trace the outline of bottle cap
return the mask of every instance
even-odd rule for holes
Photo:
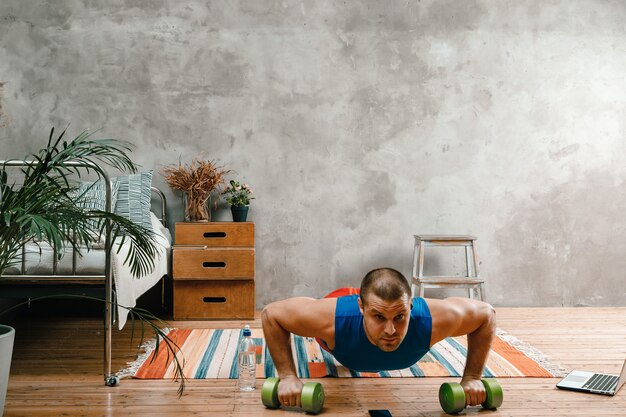
[[[251,336],[251,332],[249,324],[244,326],[243,335],[244,337]]]

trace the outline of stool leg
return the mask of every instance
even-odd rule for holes
[[[477,252],[476,242],[472,240],[472,257],[473,259],[474,273],[477,278],[479,275],[478,266],[479,262]],[[480,284],[479,289],[481,300],[481,301],[486,302],[486,294],[484,284]]]
[[[486,302],[486,298],[484,284],[481,284],[479,288],[480,289],[480,293],[481,301]]]
[[[418,255],[418,263],[417,272],[418,282],[423,277],[424,257],[424,246],[422,241],[417,241]],[[419,292],[419,297],[424,298],[424,284],[420,282],[418,286]]]
[[[476,275],[472,275],[472,270],[470,264],[470,250],[469,246],[465,246],[466,263],[467,277],[471,277]],[[474,297],[474,292],[472,287],[468,288],[468,295],[469,299],[473,299]]]
[[[476,244],[473,240],[472,243],[472,254],[474,270],[474,276],[478,277],[479,275],[478,266],[479,262],[477,252]]]
[[[412,298],[415,297],[415,280],[417,276],[418,254],[418,240],[419,239],[415,238],[414,248],[413,259],[412,271],[411,284],[411,294]]]
[[[424,247],[421,241],[419,243],[419,254],[418,273],[418,277],[423,277],[424,257]]]

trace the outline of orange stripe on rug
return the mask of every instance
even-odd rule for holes
[[[159,350],[156,356],[154,351],[148,356],[136,373],[134,377],[145,379],[162,379],[170,363],[173,359],[173,355],[172,352],[168,351],[163,341],[159,346]],[[175,329],[175,331],[170,331],[167,336],[180,347],[184,344],[185,341],[194,329]]]
[[[520,371],[522,376],[532,375],[534,377],[545,377],[550,378],[554,376],[536,362],[508,343],[502,340],[498,337],[494,337],[492,345],[492,350],[504,358],[508,362]]]

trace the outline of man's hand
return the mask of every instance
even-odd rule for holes
[[[296,369],[293,358],[290,339],[291,333],[307,337],[317,337],[334,344],[334,321],[336,300],[332,299],[317,300],[304,297],[295,297],[289,299],[272,303],[264,308],[261,315],[263,330],[268,348],[280,379],[278,390],[278,399],[284,406],[296,406],[301,407],[301,392],[304,384],[297,378]]]
[[[480,405],[486,400],[486,391],[484,385],[480,379],[496,332],[496,322],[495,311],[492,306],[481,301],[455,297],[444,300],[427,300],[428,305],[431,312],[432,320],[431,346],[446,337],[452,337],[467,334],[467,357],[461,385],[464,390],[466,399],[466,405]]]
[[[301,407],[301,395],[303,384],[300,379],[295,376],[290,376],[285,378],[281,378],[278,387],[278,398],[280,402],[283,406],[294,407]]]
[[[467,377],[464,377],[460,383],[465,393],[465,398],[466,406],[470,406],[479,405],[486,401],[487,394],[486,393],[485,387],[481,380]]]

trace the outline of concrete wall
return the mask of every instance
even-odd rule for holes
[[[568,305],[626,305],[626,220],[626,162],[626,1],[373,1],[162,1],[80,0],[39,1],[1,0],[0,5],[0,82],[4,82],[0,119],[0,156],[19,157],[44,145],[50,126],[69,127],[72,135],[84,129],[102,129],[99,135],[124,139],[136,144],[135,159],[145,167],[157,169],[198,155],[217,160],[256,188],[250,218],[257,223],[257,305],[292,295],[320,296],[338,286],[357,285],[368,269],[387,265],[410,275],[413,233],[470,233],[479,237],[479,251],[489,299],[495,305],[553,306]],[[462,256],[434,254],[426,271],[460,273]],[[182,219],[181,201],[169,190],[173,221]],[[221,206],[214,219],[228,220],[231,215]],[[156,184],[168,188],[159,174]]]

